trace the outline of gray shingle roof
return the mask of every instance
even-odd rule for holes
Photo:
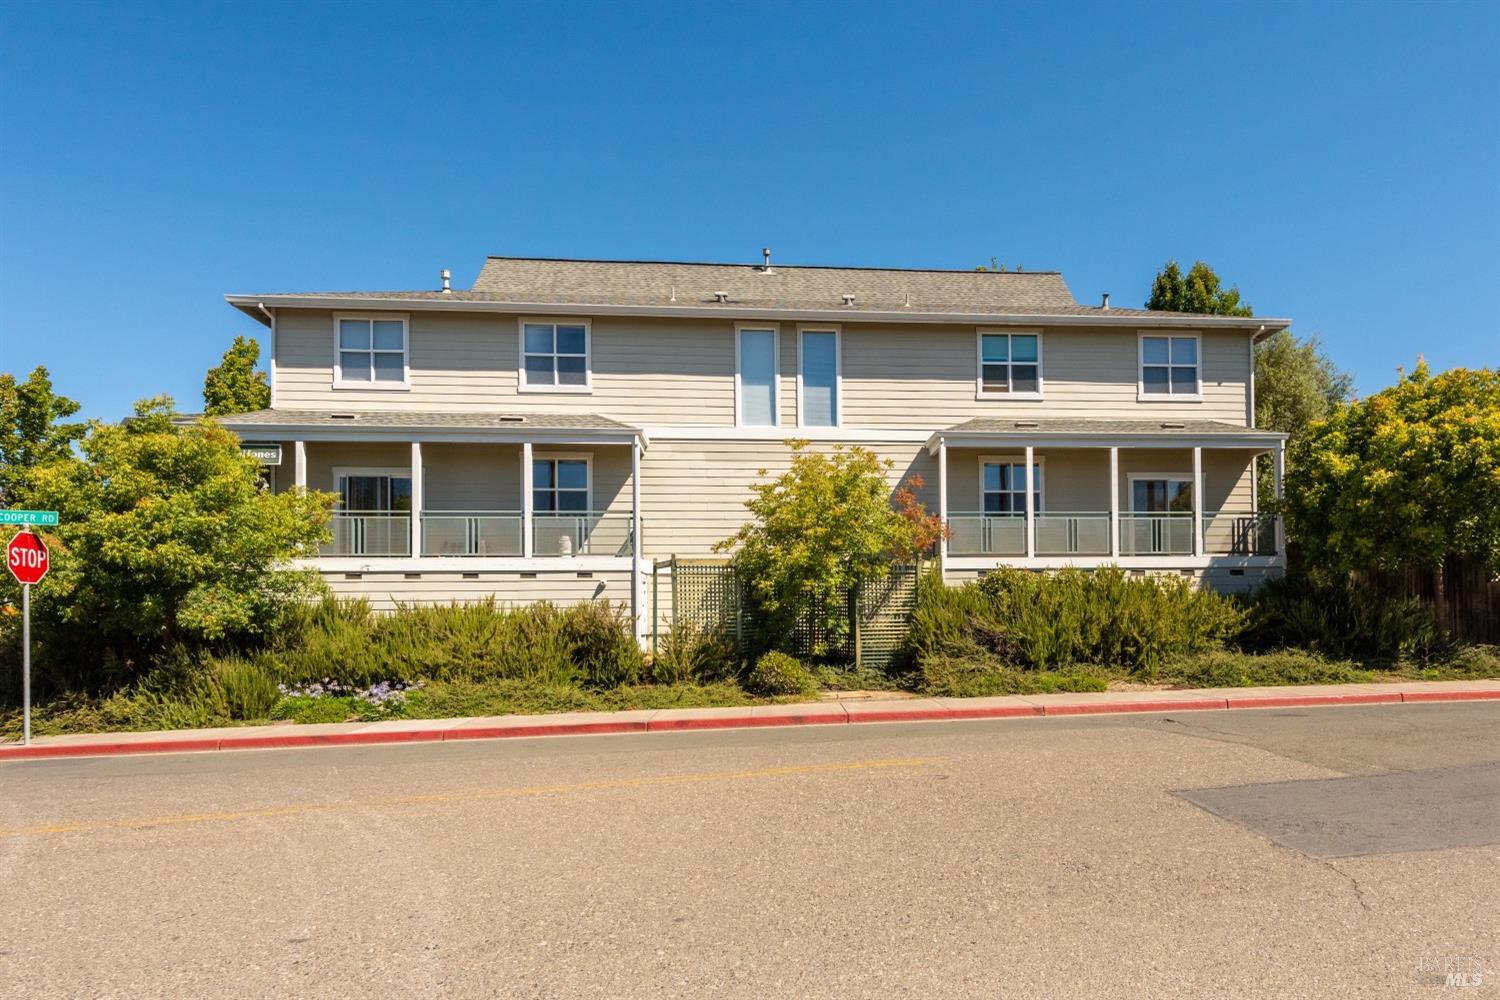
[[[398,410],[385,411],[264,409],[245,413],[224,415],[213,419],[233,427],[263,426],[270,428],[290,426],[301,427],[348,427],[410,429],[426,428],[587,430],[633,432],[635,428],[609,418],[592,414],[521,414],[433,412]]]
[[[1003,434],[1080,434],[1158,434],[1170,436],[1212,434],[1266,433],[1250,428],[1221,421],[1197,419],[1109,420],[1038,418],[1040,419],[1012,418],[976,418],[950,428],[944,433]]]

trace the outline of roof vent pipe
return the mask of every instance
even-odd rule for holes
[[[1110,294],[1106,291],[1102,296],[1102,301],[1101,310],[1110,310]]]
[[[768,247],[762,247],[763,263],[763,271],[769,273],[771,270],[771,249]]]
[[[442,293],[451,293],[451,271],[445,268],[440,271],[441,289]]]

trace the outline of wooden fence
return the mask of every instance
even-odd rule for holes
[[[1445,630],[1456,639],[1469,642],[1500,643],[1500,576],[1490,572],[1477,560],[1449,556],[1440,566],[1431,568],[1409,568],[1403,571],[1373,571],[1356,575],[1357,581],[1381,594],[1411,598],[1433,611]]]
[[[894,565],[886,577],[865,586],[855,595],[845,594],[837,614],[847,625],[845,641],[832,649],[818,616],[808,615],[794,627],[791,650],[804,657],[821,648],[834,658],[854,661],[858,666],[885,669],[895,660],[905,640],[915,602],[921,564]],[[653,647],[664,629],[676,625],[708,630],[724,630],[744,656],[766,646],[754,632],[755,625],[746,607],[742,585],[729,560],[687,559],[676,557],[655,563],[653,580],[652,623]]]

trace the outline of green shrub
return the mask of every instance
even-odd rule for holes
[[[674,623],[665,635],[661,637],[649,668],[650,680],[660,684],[680,684],[721,681],[735,675],[738,665],[735,644],[723,630],[704,630],[687,623]]]
[[[1107,678],[1089,673],[1018,670],[993,656],[968,657],[940,656],[924,658],[921,669],[921,688],[924,693],[935,696],[958,697],[979,697],[1062,692],[1104,691],[1108,686]]]
[[[970,657],[987,653],[1010,665],[1040,670],[1080,663],[1139,670],[1154,668],[1171,657],[1209,650],[1238,633],[1244,616],[1232,601],[1210,591],[1199,590],[1181,578],[1131,577],[1117,567],[1089,571],[1069,568],[1048,575],[1008,569],[995,571],[977,582],[949,589],[934,574],[921,581],[909,643],[919,664],[932,655]]]
[[[1174,660],[1160,672],[1159,679],[1190,687],[1226,687],[1357,683],[1377,681],[1379,676],[1350,662],[1333,660],[1301,650],[1289,650],[1258,655],[1220,650]]]
[[[643,654],[634,635],[631,621],[623,605],[601,600],[594,600],[572,606],[563,613],[560,625],[561,636],[571,661],[579,669],[583,682],[598,689],[636,683],[644,670]]]
[[[1247,649],[1266,650],[1287,647],[1304,647],[1335,658],[1388,661],[1412,658],[1425,661],[1450,649],[1436,616],[1411,599],[1383,596],[1345,582],[1326,584],[1301,575],[1267,582],[1253,597],[1242,643]]]
[[[777,651],[770,651],[760,657],[747,678],[746,687],[753,693],[765,696],[806,695],[815,692],[817,688],[814,678],[798,660],[787,654]]]
[[[349,721],[359,715],[358,700],[351,697],[303,696],[282,698],[273,711],[273,718],[304,724],[333,723]]]
[[[261,664],[234,657],[213,664],[208,668],[215,676],[224,696],[224,700],[230,717],[237,720],[253,720],[267,718],[280,698],[276,678]]]

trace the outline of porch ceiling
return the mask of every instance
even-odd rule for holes
[[[1163,448],[1188,448],[1192,447],[1273,450],[1285,443],[1286,435],[1212,420],[1193,419],[1113,420],[1068,419],[977,418],[934,433],[927,441],[928,452],[935,453],[941,443],[961,447],[996,447],[1026,445],[1074,448],[1132,447]]]
[[[572,443],[627,444],[636,439],[646,442],[644,430],[595,414],[518,414],[422,411],[297,410],[267,409],[212,418],[243,436],[274,435],[311,440],[439,441],[444,440],[465,440],[495,442],[547,441]]]

